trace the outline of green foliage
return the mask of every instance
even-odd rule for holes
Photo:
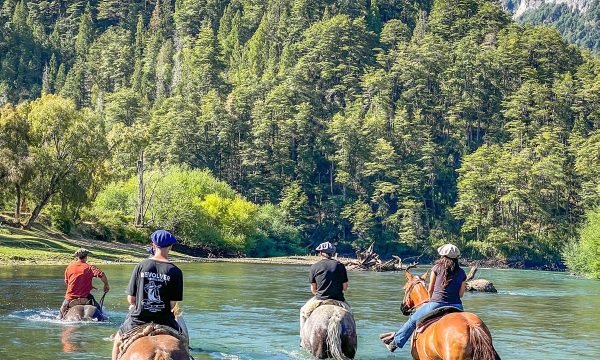
[[[564,254],[566,261],[568,267],[572,270],[579,274],[592,278],[600,279],[600,211],[596,209],[595,211],[590,211],[587,216],[586,220],[582,227],[579,241],[571,244],[565,249]]]
[[[47,210],[49,217],[50,221],[53,228],[65,234],[70,234],[74,224],[72,217],[65,213],[57,206],[52,206]]]
[[[266,255],[285,253],[296,249],[299,237],[297,229],[288,223],[282,211],[271,205],[259,206],[251,203],[240,197],[226,184],[217,180],[207,171],[194,170],[178,167],[172,167],[163,171],[155,170],[146,175],[150,180],[148,187],[150,199],[146,208],[147,221],[153,228],[164,228],[172,230],[185,244],[199,246],[231,254],[244,253]],[[136,178],[123,183],[114,183],[105,188],[96,198],[90,215],[113,232],[118,232],[113,237],[120,238],[126,235],[127,225],[133,218],[137,196]]]
[[[170,228],[189,244],[206,247],[217,253],[268,255],[292,252],[316,242],[330,239],[360,249],[375,240],[379,252],[425,252],[444,241],[456,241],[472,256],[558,261],[563,245],[576,239],[582,215],[599,205],[600,60],[594,55],[570,45],[553,29],[515,24],[495,2],[479,0],[267,0],[92,1],[48,2],[25,0],[3,2],[0,11],[0,177],[2,210],[14,210],[17,219],[22,205],[37,213],[48,204],[76,222],[82,217],[97,222],[99,238],[127,239],[148,230],[130,225]]]

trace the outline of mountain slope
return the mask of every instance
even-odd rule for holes
[[[570,42],[589,49],[595,52],[600,51],[600,0],[504,0],[502,4],[505,10],[509,11],[515,19],[522,23],[537,25],[543,25],[555,28]]]

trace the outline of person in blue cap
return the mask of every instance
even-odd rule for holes
[[[123,335],[127,334],[143,325],[151,322],[162,325],[168,326],[176,330],[181,331],[180,327],[175,317],[174,310],[177,302],[183,300],[183,275],[181,270],[168,259],[169,252],[177,241],[173,235],[165,230],[158,230],[151,234],[152,246],[150,251],[152,256],[140,262],[133,271],[127,290],[127,300],[130,305],[128,314],[124,322],[115,336],[112,354],[112,359],[117,360],[119,356],[119,349]]]

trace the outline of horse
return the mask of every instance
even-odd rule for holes
[[[67,312],[63,317],[62,320],[67,321],[104,321],[106,318],[103,313],[102,308],[104,299],[106,294],[105,292],[97,306],[93,304],[96,302],[85,298],[80,298],[69,301],[69,306]]]
[[[414,360],[501,360],[493,346],[491,334],[484,322],[475,314],[468,312],[453,312],[443,316],[420,332],[413,333],[411,353]],[[429,295],[425,283],[427,273],[420,277],[411,275],[409,271],[405,269],[405,274],[407,281],[404,286],[405,294],[400,308],[405,316],[429,300]]]
[[[163,335],[145,336],[135,340],[121,356],[119,360],[189,360],[190,356],[187,345],[177,337],[171,335],[161,334]]]
[[[338,360],[345,360],[354,359],[357,348],[357,338],[355,321],[352,313],[343,307],[325,302],[313,310],[301,327],[300,334],[302,347],[316,357],[320,359],[331,358]]]
[[[186,360],[193,359],[189,351],[189,340],[187,327],[177,307],[176,314],[176,319],[181,329],[181,332],[169,327],[155,324],[146,324],[130,334],[126,335],[129,338],[123,338],[122,349],[118,360]]]

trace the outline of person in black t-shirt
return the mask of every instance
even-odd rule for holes
[[[300,315],[300,327],[301,331],[306,320],[314,310],[325,300],[335,300],[337,305],[341,306],[351,311],[350,306],[345,302],[344,293],[348,288],[348,278],[345,266],[333,258],[336,252],[336,247],[329,242],[326,242],[319,245],[316,249],[322,258],[321,260],[311,266],[309,273],[309,281],[311,288],[311,292],[315,295],[301,308]]]
[[[181,330],[173,312],[177,302],[183,299],[183,276],[182,271],[168,260],[168,254],[177,239],[166,230],[158,230],[151,235],[153,256],[140,262],[133,271],[127,291],[127,298],[130,310],[124,322],[117,333],[114,340],[112,358],[114,360],[118,359],[121,336],[138,326],[151,322],[171,327],[177,330]]]

